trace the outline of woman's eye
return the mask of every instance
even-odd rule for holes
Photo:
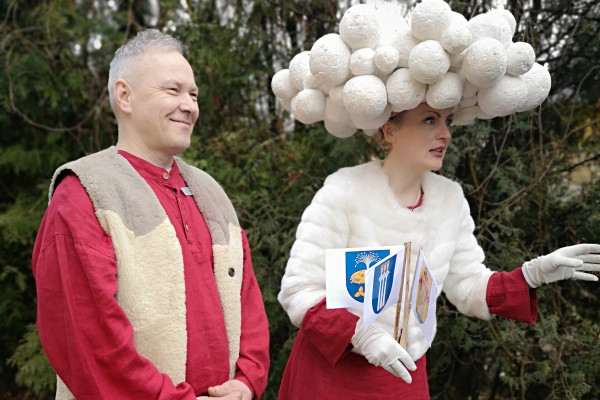
[[[433,125],[435,121],[433,117],[427,117],[424,122],[429,125]]]
[[[454,120],[450,118],[446,120],[446,124],[447,126],[451,126],[453,121]]]

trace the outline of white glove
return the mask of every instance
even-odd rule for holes
[[[596,244],[579,244],[561,248],[548,255],[538,257],[523,264],[522,269],[525,278],[530,287],[535,288],[545,284],[561,280],[573,279],[575,280],[598,281],[598,276],[580,271],[596,272],[600,271],[600,245]]]
[[[354,347],[353,351],[363,355],[370,363],[376,366],[381,366],[386,370],[395,376],[401,378],[408,383],[412,383],[412,378],[407,368],[412,371],[416,370],[416,366],[412,358],[405,349],[401,347],[399,343],[393,339],[391,335],[375,322],[370,325],[363,333],[362,317],[357,323],[356,330],[351,342]]]

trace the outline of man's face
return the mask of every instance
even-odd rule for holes
[[[139,145],[143,147],[145,152],[159,156],[171,156],[184,150],[189,147],[191,134],[199,113],[197,101],[198,88],[195,83],[192,68],[184,57],[176,51],[168,51],[152,50],[140,55],[136,63],[137,68],[125,79],[130,83],[132,91],[131,114],[131,121],[133,130]]]

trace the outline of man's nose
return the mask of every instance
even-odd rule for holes
[[[198,110],[198,105],[196,99],[194,98],[190,95],[186,96],[184,96],[184,101],[183,99],[180,105],[180,108],[182,111],[193,112]]]

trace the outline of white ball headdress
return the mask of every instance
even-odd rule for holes
[[[323,120],[327,131],[336,137],[349,137],[359,128],[371,134],[387,121],[392,113],[412,109],[424,101],[436,109],[455,107],[453,125],[468,125],[478,118],[487,119],[533,109],[542,103],[550,91],[551,79],[548,70],[536,62],[533,48],[525,42],[512,42],[517,23],[508,10],[496,9],[468,19],[452,10],[444,0],[423,0],[412,9],[410,25],[404,18],[398,6],[388,3],[354,5],[346,11],[339,24],[339,34],[327,34],[316,41],[310,50],[299,53],[291,61],[288,69],[281,70],[274,75],[271,84],[274,94],[299,122],[310,124]]]

